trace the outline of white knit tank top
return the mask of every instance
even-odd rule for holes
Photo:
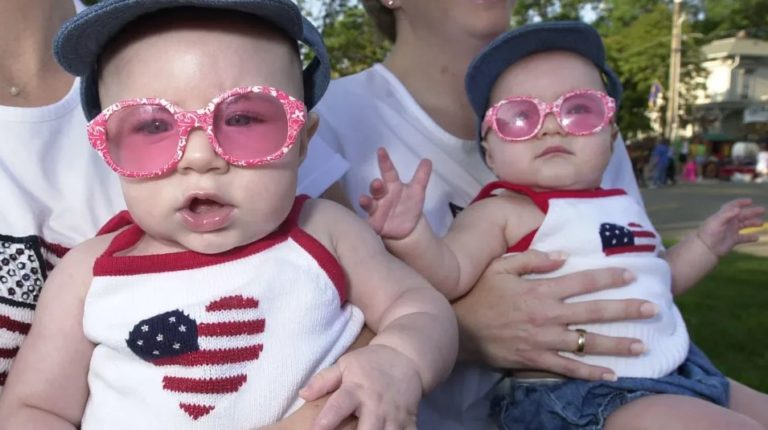
[[[580,302],[594,300],[612,300],[633,298],[649,300],[659,306],[659,313],[652,319],[574,325],[570,327],[604,335],[637,338],[645,343],[647,352],[639,356],[630,357],[560,354],[585,363],[610,368],[620,377],[661,377],[676,369],[686,358],[689,346],[689,339],[685,324],[671,294],[671,274],[669,264],[659,256],[661,241],[642,207],[621,189],[535,192],[529,188],[498,181],[485,186],[474,201],[492,196],[494,191],[504,189],[528,196],[544,213],[545,217],[540,227],[509,248],[508,252],[521,252],[529,248],[546,252],[563,251],[569,255],[564,265],[556,271],[541,275],[529,275],[528,278],[551,278],[589,269],[619,267],[631,270],[637,277],[636,281],[624,287],[605,290],[569,298],[566,302]]]
[[[254,429],[277,421],[303,404],[296,394],[312,375],[335,362],[355,340],[365,320],[360,310],[346,302],[345,273],[330,252],[296,224],[303,199],[299,197],[288,219],[277,231],[254,243],[216,255],[183,252],[158,255],[116,256],[136,243],[144,234],[135,223],[120,233],[94,265],[94,279],[85,301],[83,324],[86,337],[95,344],[88,377],[90,393],[81,429],[159,429]]]

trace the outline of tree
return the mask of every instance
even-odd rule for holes
[[[698,0],[693,2],[691,6],[699,13],[698,19],[694,21],[694,30],[704,35],[704,41],[709,41],[720,38],[732,36],[739,30],[746,30],[749,36],[768,40],[768,0]]]
[[[513,22],[516,26],[531,22],[538,21],[563,20],[576,20],[580,19],[583,12],[588,8],[598,6],[601,2],[598,0],[518,0],[513,11]]]
[[[331,60],[333,77],[339,77],[358,72],[367,68],[373,64],[383,60],[390,48],[389,42],[380,34],[371,20],[360,6],[345,6],[339,13],[335,19],[327,22],[323,27],[323,35]]]
[[[625,96],[618,117],[619,124],[624,134],[631,138],[651,131],[651,125],[646,115],[648,96],[653,82],[660,81],[665,88],[669,88],[669,62],[672,19],[672,1],[662,2],[647,0],[613,0],[606,2],[605,13],[596,24],[604,34],[609,60],[621,78],[625,89]],[[685,113],[691,111],[695,93],[702,85],[703,70],[701,66],[700,40],[690,37],[684,37],[682,41],[682,55],[679,87],[680,91],[681,123],[685,123],[689,116]],[[689,17],[683,28],[683,34],[691,34],[690,16],[693,16],[692,9],[688,9]],[[661,106],[661,112],[666,112],[666,106]]]

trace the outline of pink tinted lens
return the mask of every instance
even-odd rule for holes
[[[286,142],[288,131],[288,123],[286,114],[280,101],[271,95],[253,92],[240,95],[233,96],[221,102],[217,107],[214,113],[214,133],[219,144],[225,154],[236,160],[263,160],[279,152]]]
[[[566,97],[563,101],[561,108],[561,121],[562,125],[567,132],[574,134],[587,134],[593,132],[605,122],[606,110],[602,100],[598,95],[590,93],[583,94],[576,94]]]
[[[511,100],[499,106],[496,116],[496,127],[501,136],[510,139],[524,139],[533,135],[540,121],[540,114],[538,106],[532,100]]]
[[[116,166],[126,171],[136,173],[145,173],[160,170],[175,158],[179,140],[178,128],[173,114],[161,105],[137,105],[123,108],[112,114],[107,121],[107,142],[109,155]]]

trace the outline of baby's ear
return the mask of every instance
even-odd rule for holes
[[[616,122],[615,121],[611,123],[611,143],[612,143],[618,138],[620,131],[618,126]]]
[[[299,138],[300,151],[299,155],[302,162],[306,155],[308,150],[308,146],[311,139],[316,132],[319,126],[320,119],[318,115],[314,112],[309,112],[307,115],[307,119],[305,123],[302,131]]]
[[[484,137],[480,142],[481,147],[485,158],[485,163],[492,171],[494,166],[493,157],[490,151],[489,150],[489,144],[488,144],[486,139]]]

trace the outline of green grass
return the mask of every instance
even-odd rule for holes
[[[719,261],[719,265],[698,285],[680,297],[676,301],[686,321],[691,338],[710,358],[721,371],[729,377],[768,394],[768,258],[736,253],[732,253]]]

